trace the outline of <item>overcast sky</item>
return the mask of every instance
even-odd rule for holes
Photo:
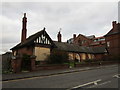
[[[61,27],[63,29],[61,30],[62,36],[62,41],[68,41],[66,40],[73,37],[73,34],[82,34],[87,36],[91,35],[95,35],[97,37],[105,35],[112,27],[112,21],[118,21],[118,3],[116,2],[55,2],[21,2],[8,2],[10,3],[6,2],[2,3],[2,13],[0,14],[0,18],[2,19],[0,23],[2,26],[2,37],[0,37],[1,40],[2,38],[2,48],[0,48],[0,53],[6,52],[7,51],[11,48],[17,44],[21,41],[21,37],[22,23],[23,13],[26,13],[27,15],[27,37],[41,30],[45,27],[47,32],[53,40],[57,40],[57,34]]]

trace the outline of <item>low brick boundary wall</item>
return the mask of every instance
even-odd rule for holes
[[[41,66],[36,66],[35,70],[47,70],[60,69],[64,69],[69,68],[69,65],[39,65]]]
[[[67,64],[63,65],[56,64],[58,65],[39,65],[35,66],[35,70],[33,71],[40,70],[49,70],[62,69],[66,69],[71,67]],[[106,65],[117,64],[119,62],[109,61],[105,61],[103,62],[99,63],[101,62],[88,63],[80,64],[75,64],[75,67],[82,67],[91,66],[95,66]]]
[[[93,64],[76,64],[75,67],[81,67],[92,66],[98,66],[100,64],[95,64],[97,63]]]
[[[107,65],[111,64],[109,65],[114,64],[120,64],[120,62],[115,61],[117,62],[114,61],[110,61],[108,62],[101,62],[102,65]]]
[[[101,62],[90,63],[80,64],[76,64],[75,67],[80,67],[93,66],[106,65],[119,64],[120,64],[120,62],[109,61],[105,61],[103,62],[99,63]]]

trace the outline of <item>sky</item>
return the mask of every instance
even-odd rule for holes
[[[64,42],[73,37],[73,34],[79,35],[77,34],[82,34],[87,36],[94,35],[97,37],[105,35],[112,27],[112,21],[117,21],[118,23],[118,2],[2,2],[2,6],[1,4],[0,7],[2,7],[2,13],[0,13],[0,16],[1,20],[0,25],[2,25],[2,31],[0,39],[1,41],[0,45],[2,46],[0,49],[0,54],[5,52],[10,51],[10,49],[21,41],[22,22],[23,14],[26,13],[27,19],[27,37],[41,30],[45,27],[46,28],[46,32],[48,33],[52,40],[57,40],[57,34],[61,27],[62,41]]]

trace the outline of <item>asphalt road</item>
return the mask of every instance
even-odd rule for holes
[[[73,90],[77,88],[118,88],[118,79],[120,78],[118,72],[118,66],[116,65],[112,65],[110,66],[99,68],[92,70],[83,71],[79,72],[75,72],[62,74],[47,76],[44,76],[31,78],[23,79],[8,81],[3,81],[2,84],[3,88],[67,88],[69,90],[73,89]]]

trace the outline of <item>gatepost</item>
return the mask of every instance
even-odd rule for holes
[[[19,55],[15,56],[12,56],[11,64],[13,69],[13,72],[16,73],[21,72],[21,67],[22,57]]]
[[[36,69],[35,65],[35,61],[36,57],[37,56],[34,55],[30,56],[31,64],[31,71],[34,71]]]

